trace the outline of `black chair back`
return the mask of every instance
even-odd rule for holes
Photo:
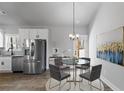
[[[87,63],[82,65],[83,66],[91,67],[90,66],[90,62]]]
[[[60,81],[61,77],[61,75],[60,68],[57,66],[50,64],[49,63],[50,75],[51,77],[55,79]]]
[[[90,63],[91,59],[90,58],[82,57],[78,59],[83,59],[89,61]]]
[[[54,60],[56,66],[62,66],[63,65],[62,58],[63,57],[56,57]]]
[[[82,57],[83,58],[79,58],[86,61],[88,61],[88,63],[81,65],[84,66],[90,67],[90,63],[91,59],[90,58]]]
[[[101,64],[99,65],[93,66],[91,71],[90,80],[93,81],[99,78],[100,78],[102,66]]]

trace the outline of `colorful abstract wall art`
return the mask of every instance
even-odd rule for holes
[[[124,27],[119,27],[121,28],[118,28],[112,31],[103,33],[98,35],[97,35],[96,39],[97,39],[96,49],[97,47],[96,56],[96,57],[107,61],[113,63],[124,66]]]

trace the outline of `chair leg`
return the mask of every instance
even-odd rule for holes
[[[60,84],[61,86],[61,82],[60,80],[59,87],[59,92],[61,89]]]
[[[51,86],[51,79],[53,78],[50,78],[49,87],[51,89],[56,87],[60,85],[60,83],[53,86]]]
[[[69,91],[71,89],[71,82],[68,82],[69,83],[69,88],[66,90]],[[69,79],[69,81],[70,81],[70,77],[68,79]],[[66,82],[67,82],[67,81]]]
[[[50,77],[49,88],[50,88],[51,83],[51,79]]]
[[[90,82],[90,90],[92,90],[92,82]]]
[[[69,68],[69,75],[71,72],[71,68]]]
[[[76,70],[76,66],[74,64],[74,82],[76,87],[76,76],[77,78],[76,73],[77,73]]]
[[[102,83],[101,79],[99,79],[100,85],[100,90],[102,90],[101,83]]]
[[[62,86],[63,86],[67,83],[64,83],[63,85],[61,85],[61,81],[59,81],[59,84],[57,84],[51,87],[51,77],[49,83],[49,88],[51,89],[56,87],[59,86],[58,90],[60,91]],[[69,89],[66,90],[69,90],[71,89],[71,82],[69,82]],[[69,79],[70,81],[70,76]],[[67,82],[67,78],[66,81]]]
[[[89,81],[86,82],[89,84]]]
[[[82,82],[79,82],[79,90],[80,88],[80,83]],[[80,77],[79,80],[80,81],[81,81]]]
[[[93,87],[99,90],[102,90],[101,84],[101,82],[102,84],[101,79],[99,79],[100,84],[100,88],[97,87],[93,85],[92,84],[90,81],[90,88],[94,88]]]
[[[83,78],[82,77],[81,82],[83,82]]]
[[[83,78],[81,79],[81,77],[79,81],[80,81],[79,84],[79,89],[83,91],[83,89],[81,89],[80,85],[83,80]]]
[[[67,83],[68,79],[68,77],[66,80]]]
[[[81,68],[80,70],[80,74],[83,74],[83,70]]]

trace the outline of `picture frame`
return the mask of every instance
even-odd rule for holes
[[[106,32],[98,35],[96,37],[96,58],[98,58],[104,60],[108,62],[114,63],[119,65],[124,66],[124,26],[120,27],[111,31]]]

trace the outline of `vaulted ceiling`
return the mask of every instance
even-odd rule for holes
[[[13,25],[30,26],[68,26],[72,25],[73,11],[73,3],[69,2],[58,2],[60,3],[54,2],[1,2],[0,5],[0,10],[2,10],[6,12],[5,16],[0,14],[0,24],[5,25],[3,24],[9,25]],[[83,26],[85,26],[89,24],[93,18],[100,5],[100,3],[94,2],[96,3],[88,2],[78,2],[76,3],[75,4],[75,14],[76,18],[75,19],[76,25]]]

